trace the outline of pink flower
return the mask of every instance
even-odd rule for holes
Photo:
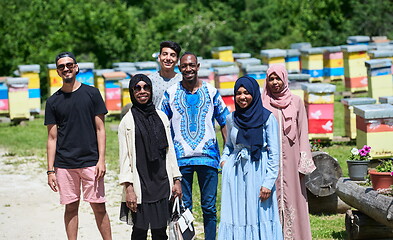
[[[367,153],[364,149],[360,149],[359,152],[359,154],[363,157],[367,156],[368,152]]]
[[[366,145],[364,145],[363,148],[367,153],[369,153],[371,149],[371,147]]]
[[[393,172],[391,172],[391,176],[393,176]]]

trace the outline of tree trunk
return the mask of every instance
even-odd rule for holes
[[[375,220],[389,227],[393,228],[393,197],[391,197],[381,194],[369,187],[365,187],[361,186],[347,178],[340,178],[337,184],[336,194],[346,203],[364,213]]]
[[[318,197],[312,194],[311,192],[307,191],[308,200],[309,212],[313,214],[319,214],[324,213],[329,214],[344,213],[351,208],[351,207],[344,202],[338,197],[336,193],[333,194],[329,196],[323,197]]]
[[[346,229],[348,236],[350,240],[367,239],[393,239],[393,229],[389,227],[376,221],[365,214],[359,211],[355,210],[347,210],[345,220]]]
[[[340,166],[336,159],[335,159],[328,154],[324,152],[313,152],[313,160],[317,168],[314,172],[309,175],[305,175],[305,183],[308,190],[314,195],[318,197],[324,197],[332,195],[336,190],[336,184],[338,180],[342,175],[342,171]]]

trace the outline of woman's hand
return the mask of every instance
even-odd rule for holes
[[[181,184],[180,180],[176,180],[175,179],[174,184],[172,188],[172,194],[174,198],[177,197],[179,197],[181,200],[182,196],[182,191]]]
[[[129,209],[133,212],[137,212],[137,197],[134,191],[133,186],[133,185],[129,183],[126,187],[126,204]]]
[[[271,193],[271,189],[270,191],[269,189],[262,186],[260,189],[260,192],[259,197],[261,201],[265,201],[266,200],[270,197]]]

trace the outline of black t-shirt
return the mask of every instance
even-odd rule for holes
[[[107,113],[107,109],[98,89],[81,83],[81,86],[73,92],[67,93],[59,90],[47,99],[45,111],[45,125],[57,124],[57,134],[56,153],[54,165],[56,167],[70,169],[81,168],[95,166],[99,157],[95,121],[95,116]]]

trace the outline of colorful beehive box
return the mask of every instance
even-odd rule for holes
[[[21,78],[7,78],[6,82],[8,87],[9,116],[11,120],[21,120],[30,118],[30,105],[28,104],[29,100],[29,91],[28,87],[29,83],[29,78],[25,78],[19,77]]]
[[[143,62],[135,62],[135,66],[138,72],[139,71],[144,73],[142,74],[149,75],[157,71],[159,67],[157,62],[153,61],[145,61]]]
[[[239,67],[240,71],[239,76],[241,76],[245,75],[246,69],[247,66],[254,65],[261,65],[261,60],[256,58],[247,58],[243,59],[237,59],[236,62]]]
[[[308,84],[303,84],[302,89],[304,90],[305,94],[304,100],[308,118],[309,136],[310,139],[328,139],[332,140],[333,138],[334,109],[334,93],[336,89],[335,85],[324,83],[310,83]]]
[[[340,46],[333,46],[331,47],[323,47],[323,72],[324,80],[325,82],[329,82],[333,81],[340,80],[344,81],[344,65],[343,54]]]
[[[7,87],[6,81],[8,77],[0,77],[0,115],[8,115],[9,111],[8,93],[8,85]]]
[[[384,97],[379,97],[379,102],[382,104],[393,104],[393,96],[388,96]]]
[[[246,59],[251,58],[251,53],[233,53],[234,62],[235,61],[237,61],[239,59]]]
[[[264,50],[261,50],[260,53],[263,65],[264,64],[270,65],[273,64],[283,64],[285,67],[285,63],[286,51],[282,49],[268,49]]]
[[[341,47],[343,52],[344,62],[344,67],[345,89],[353,93],[358,92],[367,91],[368,87],[367,78],[367,70],[364,64],[368,59],[368,55],[367,53],[368,47],[365,45],[347,45]]]
[[[105,73],[115,72],[114,71],[114,69],[95,69],[94,72],[94,78],[95,76],[94,83],[95,87],[98,88],[104,101],[105,101],[105,81],[103,75]]]
[[[215,80],[215,87],[221,89],[231,89],[233,90],[235,83],[238,78],[239,72],[239,68],[236,66],[231,66],[229,67],[220,67],[214,68]]]
[[[323,49],[321,48],[311,48],[307,49],[302,49],[300,50],[301,54],[301,64],[302,70],[301,68],[301,73],[310,75],[310,82],[322,82],[323,78]]]
[[[48,74],[48,80],[49,94],[50,96],[54,94],[56,91],[62,87],[63,82],[62,78],[58,75],[57,71],[56,64],[47,64]]]
[[[129,80],[127,79],[122,79],[124,80],[120,80],[119,82],[121,86],[121,106],[122,108],[126,106],[126,105],[131,103],[131,100],[129,90]]]
[[[229,111],[231,112],[235,111],[234,94],[233,96],[234,91],[233,88],[231,89],[219,89],[220,94]]]
[[[234,62],[233,51],[233,46],[219,46],[221,47],[216,47],[212,48],[211,52],[214,59],[219,59],[223,61],[230,62]]]
[[[375,104],[371,105],[360,105],[354,106],[354,112],[356,115],[356,121],[357,133],[356,144],[359,149],[366,145],[371,146],[371,150],[370,155],[373,158],[384,158],[393,157],[393,105],[389,104]]]
[[[105,81],[105,100],[106,106],[108,110],[108,113],[112,115],[120,114],[122,105],[121,98],[121,86],[120,81],[126,78],[128,76],[123,72],[110,72],[108,73],[103,73],[102,75]]]
[[[300,56],[301,54],[299,50],[297,49],[288,49],[286,50],[285,65],[288,72],[289,73],[300,73]]]
[[[391,70],[392,60],[388,59],[371,59],[373,60],[366,61],[365,64],[367,66],[368,86],[368,95],[373,98],[377,100],[381,97],[386,96],[393,96],[393,91],[392,72]]]
[[[214,70],[213,72],[211,68],[200,68],[198,72],[198,79],[202,80],[212,85],[213,86],[215,86],[214,75]]]
[[[372,59],[389,59],[393,61],[393,46],[392,44],[392,49],[380,50],[373,50],[368,52],[369,57]],[[392,63],[391,70],[393,74],[393,65]]]
[[[355,105],[360,105],[375,104],[376,100],[372,98],[362,97],[360,98],[345,98],[341,99],[341,102],[344,106],[344,118],[345,136],[349,137],[352,139],[356,139],[357,134],[356,123],[356,116],[353,109]]]
[[[265,86],[266,74],[268,67],[267,65],[248,65],[245,69],[244,75],[254,78],[258,83],[261,88],[262,88]]]
[[[291,50],[292,49],[296,49],[300,51],[302,49],[307,49],[312,48],[312,47],[311,43],[307,42],[301,42],[299,43],[294,43],[290,45]],[[301,73],[302,65],[302,61],[300,56],[300,71]]]
[[[34,65],[20,65],[18,66],[20,75],[22,78],[27,78],[29,81],[28,86],[29,98],[28,102],[30,110],[30,113],[34,114],[38,114],[40,113],[41,105],[41,101],[40,80],[39,75],[40,69],[40,65],[36,64],[32,64]]]
[[[79,72],[76,77],[76,80],[82,83],[90,86],[94,86],[94,71],[93,73],[94,67],[94,63],[90,62],[80,62],[82,63],[78,63],[79,71]]]
[[[368,36],[349,36],[347,39],[347,44],[352,45],[368,45],[370,41],[370,37]]]
[[[289,81],[288,86],[292,93],[298,96],[303,100],[304,100],[304,92],[301,85],[304,84],[309,83],[310,75],[308,74],[288,74],[288,79]]]

